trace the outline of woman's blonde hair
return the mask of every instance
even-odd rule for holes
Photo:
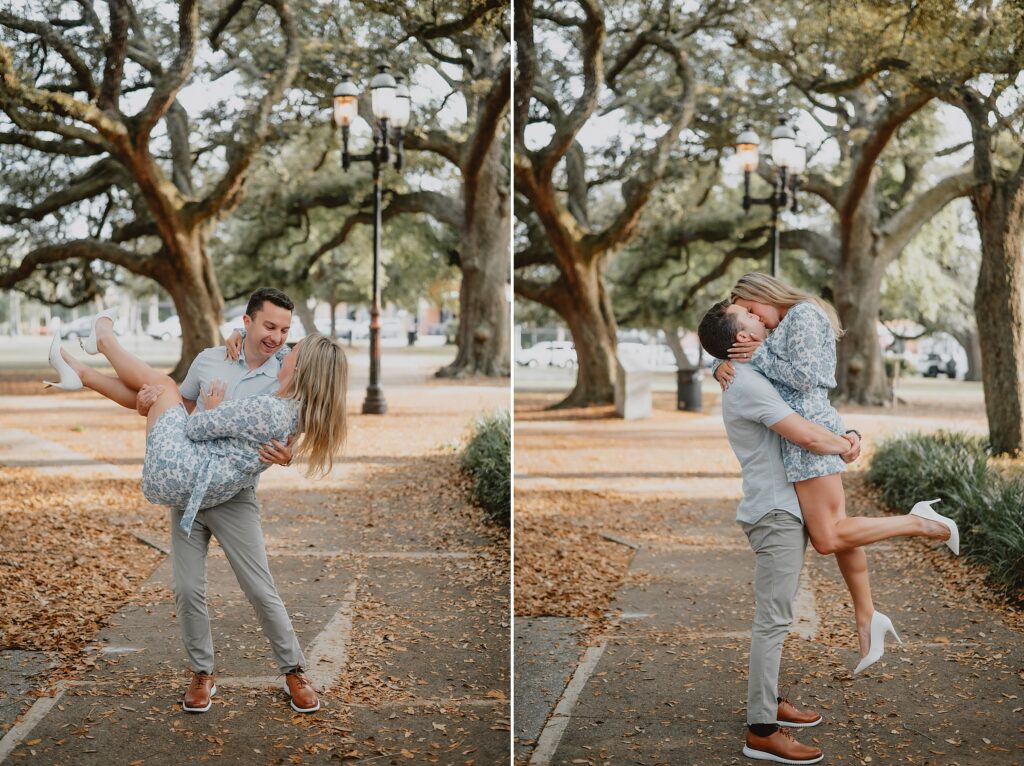
[[[845,334],[836,311],[832,304],[822,298],[796,289],[767,274],[756,272],[751,272],[741,277],[733,287],[730,298],[733,302],[740,299],[749,300],[774,306],[778,308],[788,308],[798,303],[806,301],[813,302],[822,309],[828,318],[834,335],[837,340]]]
[[[298,345],[296,364],[290,381],[282,393],[282,397],[294,399],[300,403],[299,432],[301,440],[293,455],[308,460],[307,476],[324,476],[332,470],[334,457],[344,443],[346,436],[347,359],[340,345],[323,335],[310,334]]]

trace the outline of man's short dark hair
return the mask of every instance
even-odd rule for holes
[[[275,305],[290,311],[294,311],[294,305],[290,298],[283,292],[273,287],[263,287],[258,289],[251,295],[245,312],[254,320],[256,313],[262,309],[264,303],[268,301]]]
[[[733,303],[727,299],[717,303],[710,308],[701,321],[697,331],[700,342],[704,349],[711,355],[721,360],[728,360],[728,350],[735,342],[739,327],[733,315],[725,312]]]

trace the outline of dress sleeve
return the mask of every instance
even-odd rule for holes
[[[831,327],[827,319],[823,314],[806,304],[798,304],[792,308],[776,330],[756,350],[751,360],[766,377],[798,391],[809,393],[823,385],[823,381],[815,373],[821,359],[830,343],[834,344]]]
[[[210,410],[193,413],[186,422],[186,436],[193,441],[203,441],[227,437],[243,438],[261,442],[269,440],[267,435],[271,429],[270,425],[277,420],[267,397],[249,397],[251,398],[229,400]]]

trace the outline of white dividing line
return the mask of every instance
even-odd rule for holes
[[[33,729],[45,716],[50,710],[63,696],[65,691],[62,685],[58,685],[56,694],[52,697],[42,697],[37,699],[25,716],[8,731],[0,741],[0,763],[4,762],[7,757],[23,740],[27,738]]]
[[[266,550],[269,557],[311,558],[331,558],[335,557],[360,558],[381,558],[401,560],[460,559],[471,558],[479,554],[469,551],[372,551],[338,550],[276,549],[271,547]],[[218,547],[210,549],[209,556],[224,557],[223,550]]]
[[[807,640],[814,640],[818,632],[820,623],[816,607],[816,603],[813,589],[809,587],[809,572],[805,570],[800,579],[798,590],[793,603],[793,611],[794,619],[791,632],[800,637]]]
[[[340,607],[333,617],[305,652],[307,661],[306,673],[315,688],[328,689],[342,672],[347,658],[347,645],[351,637],[353,612],[356,590],[356,583],[352,583],[346,592]]]
[[[588,647],[584,655],[549,719],[543,728],[529,762],[529,766],[549,766],[564,733],[571,719],[572,713],[588,679],[595,669],[607,645],[607,641],[602,641],[599,645]]]

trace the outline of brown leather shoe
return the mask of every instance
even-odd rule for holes
[[[796,741],[786,728],[780,728],[770,736],[762,737],[756,735],[748,729],[746,736],[746,743],[742,751],[745,756],[755,759],[787,764],[813,764],[823,760],[823,752],[818,748],[804,745]]]
[[[302,713],[311,713],[320,710],[320,705],[317,695],[309,681],[306,677],[302,668],[297,668],[285,675],[286,684],[285,689],[291,698],[290,703],[293,710]]]
[[[776,723],[780,726],[795,728],[813,727],[821,723],[823,719],[821,715],[814,711],[801,711],[786,698],[782,698],[778,705],[777,715],[777,719]]]
[[[202,672],[198,673],[193,671],[191,682],[182,702],[183,709],[188,712],[202,713],[208,711],[212,705],[212,697],[217,691],[213,675]]]

